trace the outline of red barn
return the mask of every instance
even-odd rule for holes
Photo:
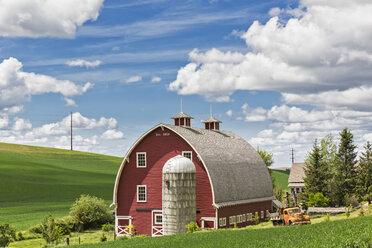
[[[220,121],[212,117],[204,121],[205,129],[190,127],[192,117],[182,112],[172,117],[174,125],[160,124],[152,128],[140,137],[128,151],[119,169],[115,183],[113,199],[115,207],[115,222],[117,235],[124,235],[129,233],[133,224],[136,234],[158,236],[163,234],[162,197],[162,170],[167,161],[179,155],[189,158],[195,166],[196,172],[196,221],[201,228],[220,228],[233,227],[235,222],[238,227],[242,227],[253,224],[256,216],[260,221],[264,221],[272,207],[273,194],[272,183],[268,170],[258,153],[245,140],[233,133],[219,130]]]

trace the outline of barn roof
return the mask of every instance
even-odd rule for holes
[[[181,112],[169,118],[172,119],[185,118],[189,118],[192,119],[194,118],[190,116],[181,111]]]
[[[293,163],[291,169],[290,168],[290,173],[288,181],[289,184],[298,183],[304,183],[305,171],[305,167],[306,167],[305,163]]]
[[[161,124],[178,134],[188,142],[193,147],[204,164],[209,175],[214,196],[214,206],[219,207],[273,199],[272,182],[267,168],[262,159],[252,146],[243,139],[232,132],[208,130],[197,128],[189,128],[165,124]]]

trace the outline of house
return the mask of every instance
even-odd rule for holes
[[[191,121],[192,117],[184,113],[181,107],[181,112],[173,117],[174,125],[166,124],[159,124],[144,133],[133,145],[128,151],[119,169],[114,187],[113,202],[115,209],[115,223],[117,235],[127,235],[135,230],[135,234],[145,234],[151,236],[159,236],[165,234],[186,232],[185,224],[171,228],[172,223],[196,221],[199,227],[216,229],[236,226],[241,227],[253,224],[254,216],[258,217],[260,221],[264,221],[272,207],[273,194],[272,183],[268,170],[261,158],[254,148],[243,139],[232,132],[220,131],[220,121],[212,117],[204,121],[204,128],[191,127]]]
[[[305,170],[306,164],[304,163],[292,163],[292,166],[290,170],[290,174],[288,180],[288,186],[290,189],[292,195],[294,192],[299,193],[304,192],[304,188],[305,186],[304,182],[305,174]]]

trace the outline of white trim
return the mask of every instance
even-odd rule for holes
[[[159,215],[154,213],[160,213],[162,216],[162,210],[152,210],[151,213],[151,236],[154,237],[159,236],[163,236],[164,234],[163,224],[162,222],[161,226],[154,226],[154,217],[156,221],[156,215]],[[157,225],[161,225],[156,223],[155,223]],[[163,222],[163,219],[162,220]]]
[[[147,202],[147,185],[137,185],[137,202]],[[144,187],[145,189],[145,200],[139,200],[139,189],[140,187]]]
[[[241,200],[229,202],[214,203],[213,206],[217,208],[225,207],[230,206],[245,204],[250,203],[260,202],[267,201],[271,201],[277,199],[273,196],[269,197],[259,198],[245,200]]]
[[[139,168],[146,168],[147,166],[147,156],[146,152],[136,152],[136,167]],[[145,165],[143,166],[139,166],[138,161],[139,161],[138,156],[140,155],[145,155]]]
[[[205,221],[209,221],[213,222],[214,226],[213,228],[216,229],[217,219],[214,217],[202,217],[200,218],[201,224],[201,228],[204,229],[205,227]]]
[[[160,224],[157,220],[157,216],[161,216],[162,219],[163,217],[162,216],[162,212],[161,214],[155,214],[154,217],[156,226],[157,225],[162,225],[163,221],[161,221]]]
[[[186,153],[190,153],[190,160],[192,161],[193,160],[192,157],[192,151],[182,151],[182,156],[186,157],[185,154]]]
[[[176,131],[169,128],[163,124],[159,124],[149,130],[145,133],[138,139],[137,140],[127,152],[119,168],[116,178],[114,187],[113,202],[116,206],[117,204],[117,195],[119,183],[124,166],[128,157],[129,160],[129,157],[138,144],[149,134],[156,129],[160,127],[160,128],[164,128],[165,127],[171,131],[175,133],[185,140],[191,147],[196,154],[199,159],[202,163],[207,173],[208,177],[211,186],[212,196],[212,200],[213,198],[212,204],[215,205],[215,196],[213,184],[210,174],[206,165],[202,158],[198,152],[190,142],[177,132]]]
[[[116,216],[117,212],[115,208],[115,231],[117,236],[121,236],[125,235],[130,236],[132,232],[131,227],[133,217],[131,216]],[[119,221],[117,220],[129,220],[128,226],[119,226]]]

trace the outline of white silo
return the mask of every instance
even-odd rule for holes
[[[166,162],[163,168],[162,194],[163,231],[164,235],[183,233],[187,231],[186,225],[192,221],[196,222],[196,170],[195,166],[191,160],[183,156],[177,155]]]

